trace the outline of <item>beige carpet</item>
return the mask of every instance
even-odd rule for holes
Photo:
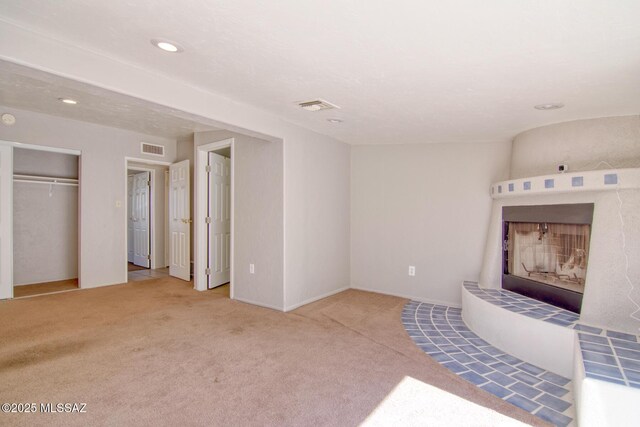
[[[407,376],[533,425],[547,425],[540,420],[457,377],[421,352],[406,334],[399,319],[404,299],[350,290],[286,314],[230,300],[221,292],[196,292],[189,283],[167,278],[81,291],[0,302],[0,402],[87,402],[87,414],[0,414],[0,425],[233,425],[352,426],[362,423],[403,379]],[[446,420],[447,408],[435,404],[422,413],[433,413]]]

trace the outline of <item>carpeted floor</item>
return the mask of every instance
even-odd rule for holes
[[[0,301],[0,402],[87,402],[86,414],[0,414],[0,425],[240,425],[353,426],[362,423],[406,376],[434,386],[429,389],[439,396],[442,389],[526,423],[545,426],[544,422],[459,378],[420,351],[403,330],[400,315],[406,299],[350,290],[285,314],[227,299],[223,288],[215,292],[195,292],[190,284],[170,277],[101,288],[9,301]],[[426,408],[422,402],[422,414],[438,414],[439,425],[455,425],[454,418],[441,404]],[[491,425],[486,421],[478,420],[478,424]]]

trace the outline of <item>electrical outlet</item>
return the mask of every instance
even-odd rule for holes
[[[250,264],[249,265],[249,273],[251,274],[255,274],[255,267],[253,263],[252,263]]]
[[[408,275],[411,276],[415,276],[416,272],[415,270],[415,266],[409,266],[408,271]]]

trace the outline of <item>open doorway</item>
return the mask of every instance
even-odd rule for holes
[[[164,277],[168,276],[168,263],[166,253],[166,243],[168,239],[167,193],[168,189],[167,177],[169,166],[143,163],[136,161],[128,160],[126,169],[127,179],[127,196],[126,201],[127,229],[126,260],[128,281],[138,281]]]
[[[196,274],[196,290],[213,289],[217,292],[233,298],[233,139],[226,140],[197,147],[197,160],[196,175],[198,192],[197,197],[196,227],[198,251],[197,256],[199,268]]]
[[[12,205],[13,229],[13,297],[17,298],[62,292],[79,289],[79,214],[79,155],[14,147],[13,152],[13,201]]]

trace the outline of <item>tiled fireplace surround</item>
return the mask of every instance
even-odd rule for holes
[[[636,416],[632,406],[626,407],[621,403],[640,401],[640,358],[638,338],[640,322],[631,316],[637,307],[639,292],[633,292],[633,286],[640,286],[637,279],[638,261],[634,255],[638,245],[624,239],[632,239],[633,222],[637,220],[637,194],[640,187],[640,169],[625,169],[578,172],[519,179],[496,183],[491,188],[493,207],[479,286],[474,289],[468,285],[463,286],[463,317],[471,329],[493,344],[523,360],[572,379],[576,416],[580,425],[602,425],[630,423]],[[580,318],[564,319],[548,318],[523,307],[507,307],[499,298],[497,303],[491,300],[506,293],[501,288],[502,258],[502,206],[565,204],[571,203],[594,203],[589,262]],[[502,316],[503,323],[498,326],[489,319],[498,320]],[[623,347],[616,347],[621,336]],[[496,309],[509,314],[495,314]],[[507,323],[512,331],[504,332]],[[537,311],[545,310],[546,306],[540,306]],[[488,306],[476,307],[489,302]]]

